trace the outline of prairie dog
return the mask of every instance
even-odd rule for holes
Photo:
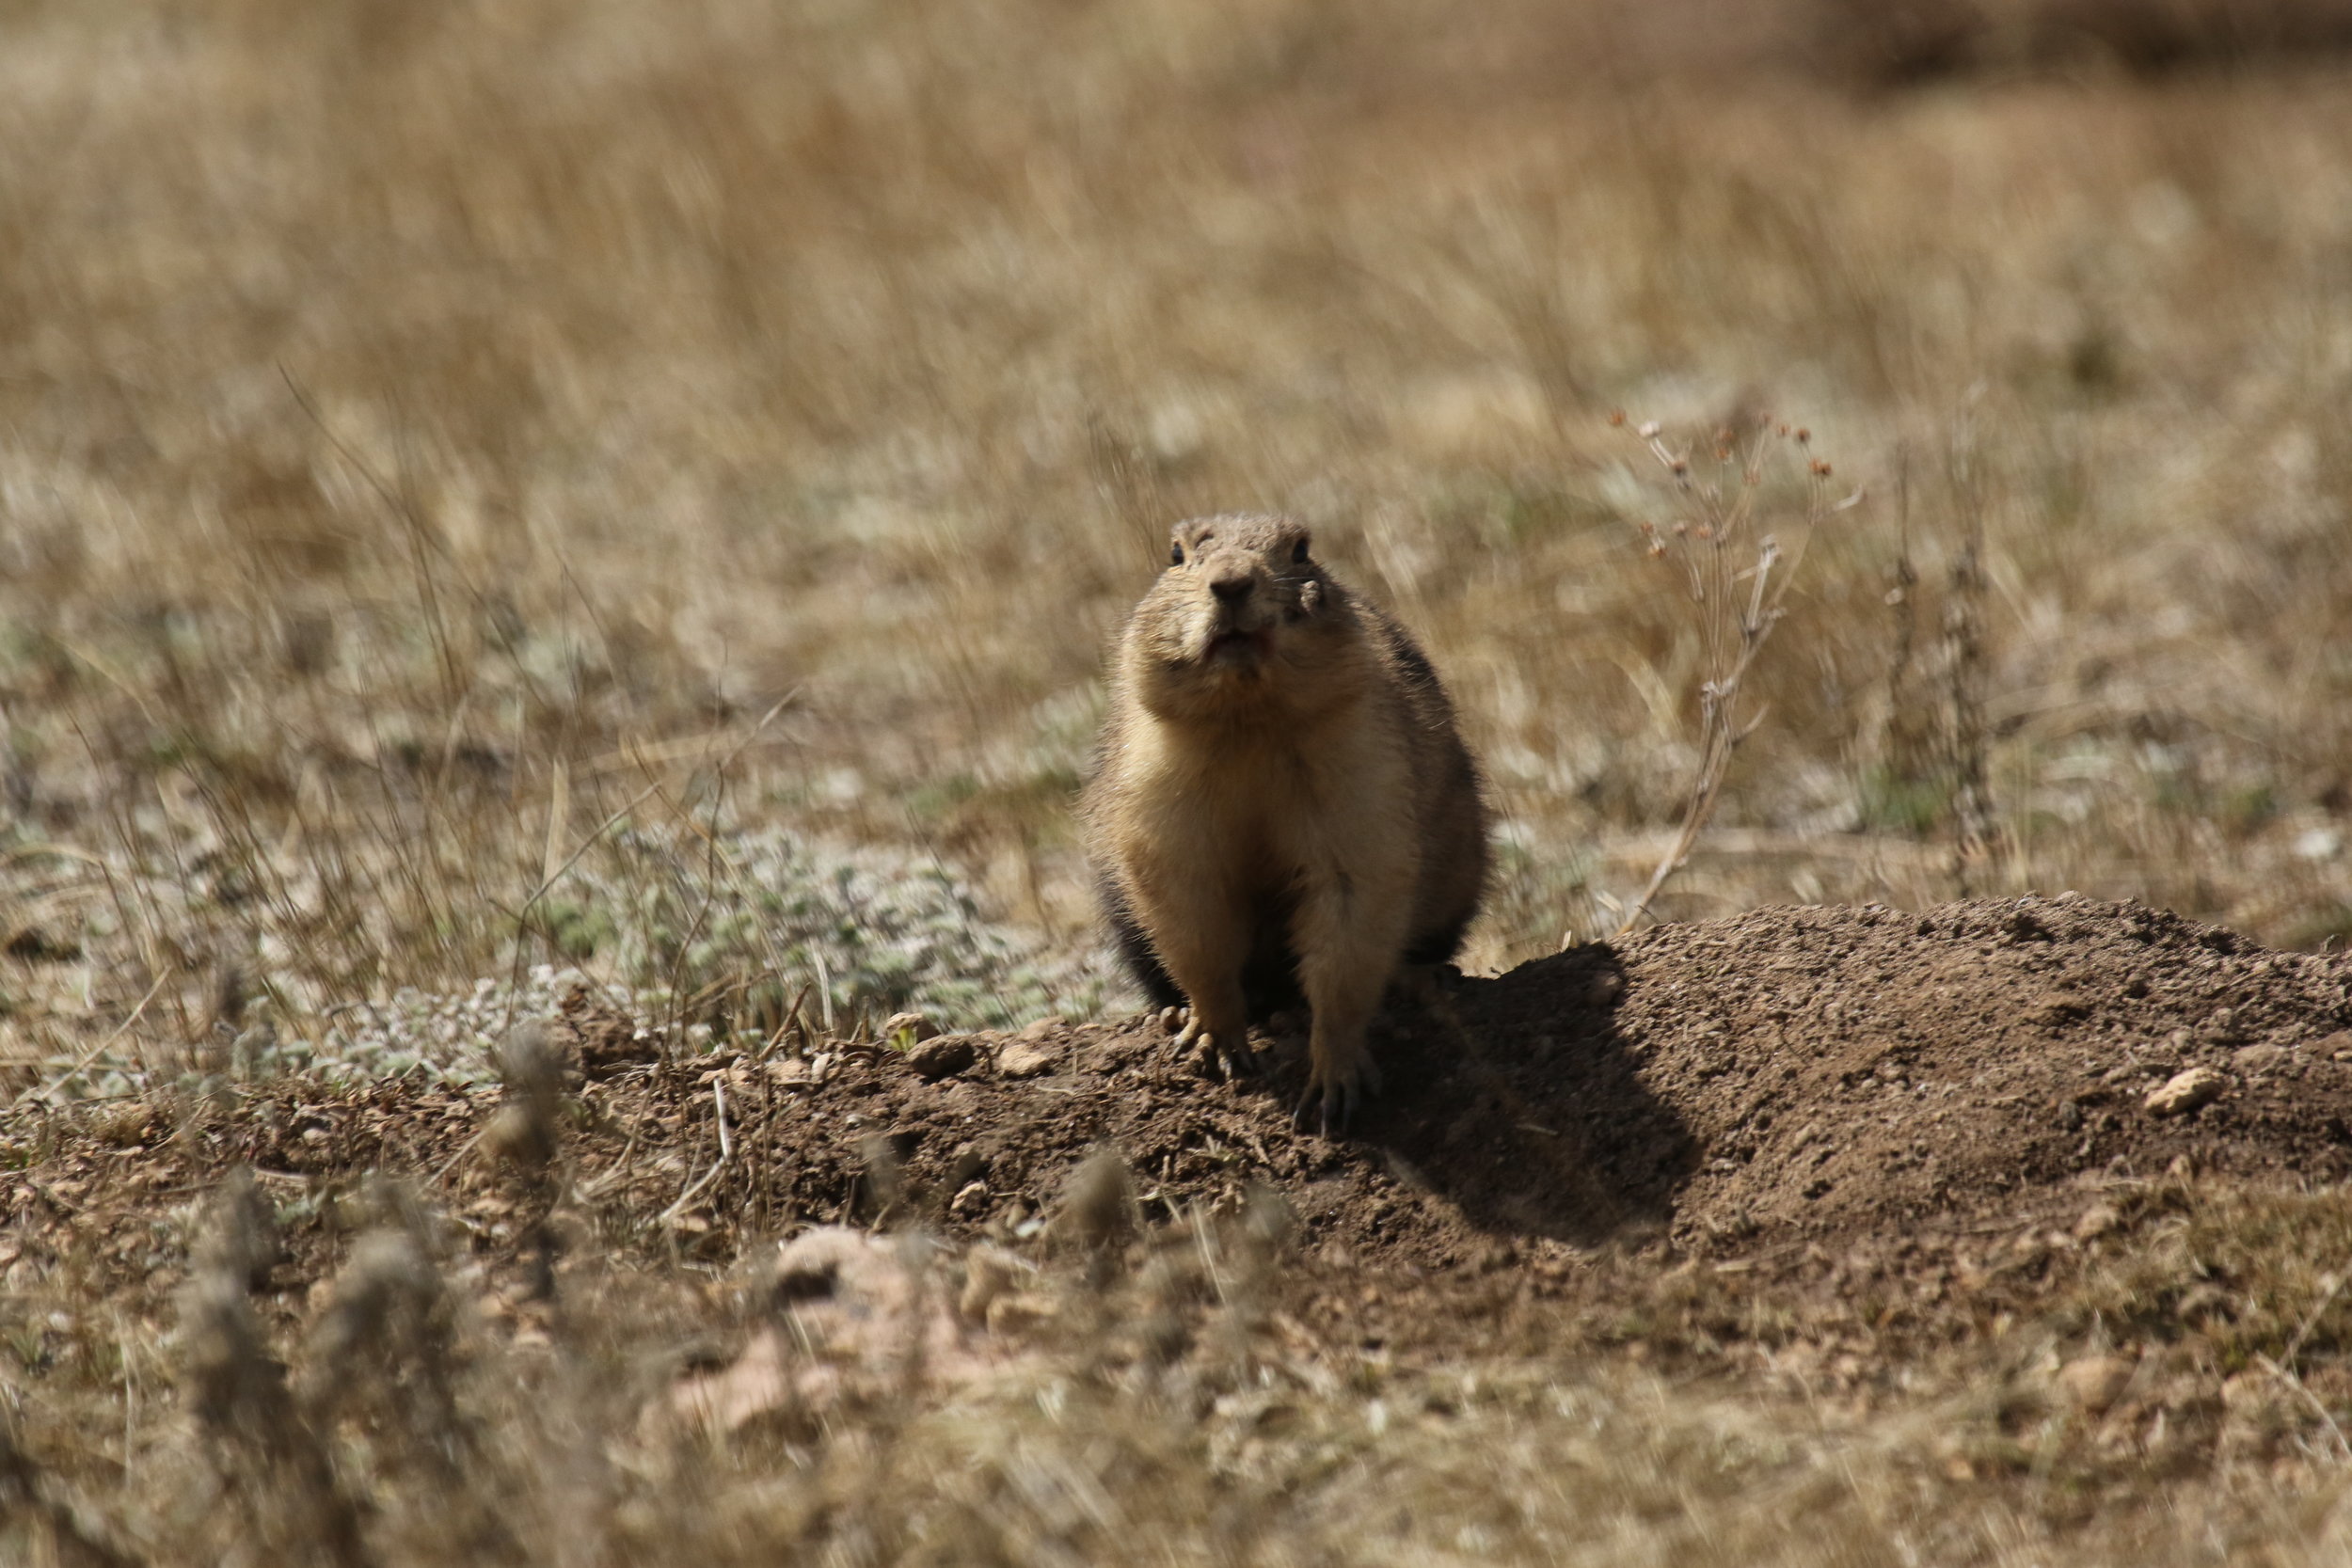
[[[1378,1087],[1365,1030],[1400,962],[1440,963],[1453,958],[1484,892],[1487,816],[1478,769],[1457,733],[1453,707],[1427,658],[1396,621],[1329,577],[1312,556],[1308,530],[1279,515],[1229,515],[1184,521],[1172,531],[1168,564],[1131,614],[1118,648],[1107,719],[1081,811],[1101,899],[1123,957],[1156,1003],[1189,1005],[1184,1038],[1232,1068],[1248,1064],[1247,1022],[1301,995],[1311,1012],[1308,1106],[1344,1123],[1361,1091]]]

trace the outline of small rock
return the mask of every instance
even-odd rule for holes
[[[956,1194],[949,1205],[950,1212],[961,1217],[966,1217],[986,1207],[990,1192],[985,1181],[976,1180],[964,1184]]]
[[[883,1040],[897,1042],[904,1034],[912,1044],[927,1041],[940,1036],[940,1030],[921,1014],[914,1012],[902,1012],[892,1016],[882,1024]]]
[[[1067,1028],[1066,1021],[1058,1016],[1052,1016],[1032,1022],[1021,1030],[1018,1037],[1023,1040],[1037,1041],[1049,1038]]]
[[[1059,1304],[1050,1297],[1028,1291],[1015,1291],[999,1295],[990,1301],[985,1309],[985,1321],[992,1335],[1032,1336],[1053,1327],[1060,1315]]]
[[[1058,1061],[1058,1053],[1041,1044],[1025,1040],[1017,1040],[1006,1046],[996,1056],[996,1070],[1001,1077],[1017,1080],[1039,1076],[1050,1070]]]
[[[945,1035],[924,1039],[906,1052],[906,1062],[920,1076],[929,1081],[936,1081],[962,1071],[971,1066],[977,1058],[976,1044],[969,1035]]]
[[[2152,1115],[2165,1117],[2186,1115],[2214,1101],[2228,1085],[2224,1074],[2210,1067],[2196,1067],[2176,1074],[2147,1094],[2142,1107]]]
[[[2057,1027],[2081,1020],[2091,1010],[2089,1002],[2079,993],[2059,988],[2045,993],[2039,1001],[2033,1010],[2038,1022],[2046,1026]]]
[[[1184,1025],[1183,1009],[1175,1006],[1169,1006],[1162,1009],[1158,1015],[1158,1022],[1163,1033],[1169,1035],[1178,1034]]]
[[[935,1385],[965,1386],[1013,1362],[1009,1351],[974,1342],[901,1240],[820,1227],[780,1248],[763,1291],[770,1312],[784,1319],[758,1329],[732,1366],[678,1380],[644,1412],[640,1423],[650,1432],[699,1429],[730,1432],[759,1419],[807,1420],[838,1404],[894,1396],[904,1390],[912,1369]]]
[[[1037,1276],[1037,1267],[1013,1254],[984,1244],[973,1248],[966,1258],[964,1284],[958,1302],[958,1311],[968,1321],[984,1323],[993,1303]]]
[[[2114,1404],[2130,1382],[2134,1369],[2132,1362],[2113,1355],[2090,1355],[2069,1363],[2058,1371],[2057,1381],[2076,1405],[2090,1415],[2102,1414]]]
[[[2259,1043],[2239,1048],[2233,1054],[2233,1064],[2237,1069],[2249,1075],[2262,1073],[2279,1065],[2288,1057],[2289,1053],[2285,1048],[2275,1044]]]
[[[766,1069],[772,1082],[781,1087],[793,1088],[804,1086],[812,1083],[816,1076],[813,1065],[805,1059],[792,1057],[769,1061]]]

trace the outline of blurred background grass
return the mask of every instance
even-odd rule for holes
[[[1614,409],[1696,439],[1766,413],[1807,425],[1855,504],[1818,531],[1750,690],[1767,709],[1698,853],[1655,912],[1698,918],[1764,902],[1933,898],[2036,887],[2137,895],[2303,946],[2352,931],[2352,95],[2330,52],[2352,31],[2344,5],[2036,3],[1486,6],[1473,24],[1427,0],[850,3],[119,1],[12,7],[0,54],[0,844],[10,883],[10,1056],[118,1022],[141,995],[193,1037],[226,964],[299,1030],[348,997],[571,961],[622,980],[800,987],[784,954],[746,949],[686,974],[692,898],[667,935],[629,927],[630,893],[749,832],[914,853],[1062,963],[1095,961],[1068,808],[1100,706],[1099,656],[1178,515],[1263,506],[1310,518],[1338,567],[1399,608],[1454,685],[1504,820],[1501,876],[1469,959],[1495,967],[1608,927],[1670,835],[1696,744],[1700,622],[1636,529],[1676,514]],[[1100,968],[998,1008],[1007,1017],[1117,1000]]]

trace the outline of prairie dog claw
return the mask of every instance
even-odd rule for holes
[[[1255,1075],[1256,1059],[1248,1043],[1246,1029],[1212,1030],[1200,1028],[1198,1011],[1189,1012],[1183,1029],[1176,1037],[1179,1046],[1185,1049],[1203,1076],[1235,1079]]]
[[[1346,1067],[1327,1069],[1319,1064],[1311,1068],[1308,1085],[1295,1111],[1293,1120],[1295,1131],[1306,1129],[1311,1109],[1314,1112],[1318,1134],[1327,1138],[1333,1135],[1335,1122],[1339,1133],[1346,1133],[1362,1101],[1379,1092],[1382,1075],[1368,1054]]]

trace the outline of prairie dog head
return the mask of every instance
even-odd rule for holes
[[[1292,518],[1254,515],[1224,515],[1182,522],[1171,532],[1167,565],[1137,609],[1129,638],[1130,669],[1145,706],[1166,718],[1208,717],[1263,706],[1294,711],[1343,694],[1325,690],[1355,647],[1355,617],[1344,594],[1313,558],[1310,531]]]

